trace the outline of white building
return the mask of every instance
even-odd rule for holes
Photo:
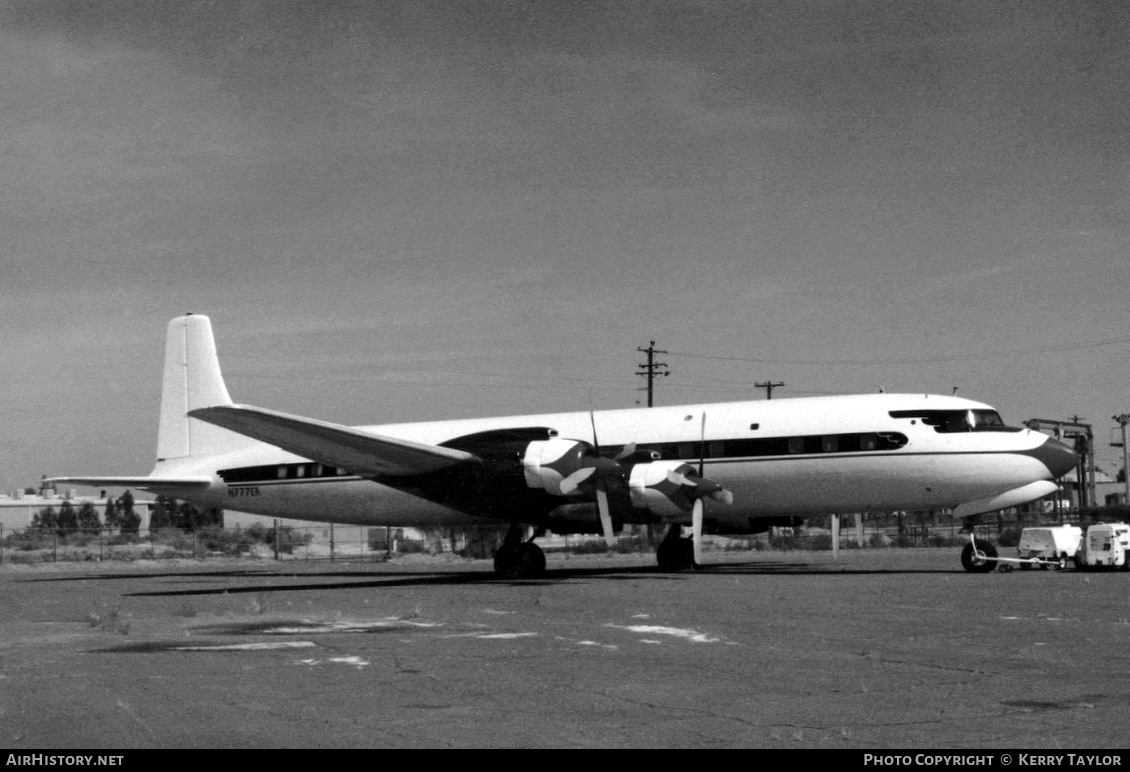
[[[35,515],[42,510],[52,506],[57,512],[64,502],[68,501],[76,510],[87,502],[92,504],[103,523],[107,503],[110,499],[106,497],[77,496],[72,489],[61,493],[50,489],[46,489],[37,494],[29,494],[20,489],[0,497],[0,534],[24,530],[30,526]],[[147,528],[151,509],[155,502],[148,499],[134,498],[134,512],[142,517],[141,528]]]

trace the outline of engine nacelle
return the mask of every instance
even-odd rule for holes
[[[526,482],[529,487],[535,489],[543,489],[553,495],[567,495],[561,489],[561,482],[570,475],[587,466],[585,460],[593,451],[593,447],[585,442],[560,438],[553,438],[546,440],[529,442],[522,461]]]
[[[680,475],[697,476],[697,470],[689,464],[677,461],[655,461],[635,465],[632,469],[629,478],[629,490],[633,507],[660,517],[670,517],[682,514],[691,510],[694,502],[687,492],[684,486],[669,479],[668,474],[673,471]]]

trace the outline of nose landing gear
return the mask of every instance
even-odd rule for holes
[[[961,563],[965,571],[971,573],[991,573],[997,566],[997,560],[998,554],[995,546],[991,543],[983,540],[978,543],[971,533],[969,542],[964,548],[961,554]]]

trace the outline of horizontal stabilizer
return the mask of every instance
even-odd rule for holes
[[[308,459],[364,476],[410,476],[429,473],[463,463],[481,463],[477,456],[463,451],[379,435],[341,425],[245,405],[221,405],[189,411],[190,416],[264,442]]]
[[[136,488],[158,493],[191,489],[205,488],[211,484],[212,480],[209,476],[198,476],[174,478],[141,476],[123,477],[70,477],[63,477],[45,478],[43,482],[55,484],[70,484],[94,487],[113,487]]]

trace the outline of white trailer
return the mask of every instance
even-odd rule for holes
[[[1066,568],[1068,560],[1076,554],[1082,541],[1083,531],[1079,526],[1065,524],[1051,527],[1032,527],[1023,529],[1018,545],[1018,558],[1022,561],[1019,565],[1023,569],[1031,569],[1037,566],[1045,569],[1054,568],[1061,570]]]

